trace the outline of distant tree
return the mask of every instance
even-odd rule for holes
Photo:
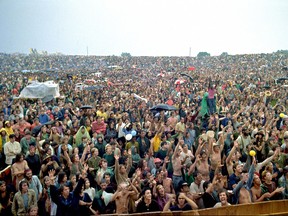
[[[228,53],[226,52],[222,52],[221,56],[228,56]]]
[[[197,56],[197,57],[201,57],[210,56],[210,53],[206,52],[199,52]]]
[[[287,55],[288,54],[288,50],[278,50],[276,53],[284,54]]]
[[[130,59],[131,55],[131,54],[126,52],[122,52],[121,57],[129,57]]]

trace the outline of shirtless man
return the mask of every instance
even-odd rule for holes
[[[227,197],[227,191],[224,189],[223,189],[219,191],[218,194],[218,195],[220,202],[219,202],[214,205],[214,208],[225,206],[229,206],[231,205],[227,200],[228,195]]]
[[[181,157],[180,157],[182,149],[181,146],[184,144],[184,140],[183,139],[179,139],[179,141],[175,148],[174,152],[172,156],[173,175],[172,177],[174,190],[178,190],[178,186],[180,181],[183,180],[181,169],[182,169]]]
[[[226,159],[226,165],[228,173],[229,176],[233,174],[234,173],[233,168],[233,162],[239,162],[239,160],[241,156],[241,155],[237,150],[239,147],[239,145],[237,141],[234,141],[234,143],[233,147],[230,152],[227,158]]]
[[[130,184],[132,190],[130,190],[130,186],[125,183],[121,183],[118,187],[117,191],[116,191],[112,197],[111,201],[114,201],[115,199],[116,207],[116,214],[128,214],[128,205],[130,196],[132,196],[136,194],[138,194],[138,192],[136,188],[133,184]]]
[[[172,111],[172,115],[168,118],[168,123],[169,121],[170,125],[173,129],[174,130],[176,126],[177,122],[178,124],[178,119],[176,115],[176,112],[174,111]]]
[[[195,163],[197,164],[195,164],[198,171],[198,172],[202,174],[203,180],[208,181],[209,181],[210,177],[209,176],[210,170],[210,166],[208,162],[209,156],[206,149],[204,148],[205,144],[201,138],[199,140],[199,144],[195,154],[196,158]],[[199,156],[200,154],[200,158]]]
[[[253,200],[253,202],[259,202],[263,201],[267,198],[270,198],[271,196],[272,195],[268,192],[267,192],[263,194],[262,195],[261,185],[261,181],[258,175],[254,174],[253,183],[254,186],[251,188]]]
[[[164,163],[162,167],[162,170],[160,174],[160,179],[161,177],[163,188],[164,186],[165,193],[171,194],[175,194],[175,191],[173,185],[172,179],[168,177],[168,173],[166,169],[166,164],[170,163],[169,158],[167,155],[164,159]],[[159,183],[159,180],[158,181]]]
[[[213,179],[214,173],[214,172],[216,169],[218,164],[221,163],[221,153],[223,149],[224,145],[223,133],[222,135],[219,135],[219,139],[216,143],[215,140],[216,139],[209,139],[209,148],[210,156],[211,166],[211,170],[213,175],[212,175],[211,179]]]
[[[245,204],[252,203],[252,198],[250,192],[253,181],[254,174],[256,161],[255,157],[253,157],[253,161],[251,167],[250,165],[249,173],[244,173],[243,171],[240,177],[241,180],[239,182],[233,190],[234,196],[237,205],[238,204]]]

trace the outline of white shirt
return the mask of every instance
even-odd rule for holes
[[[199,186],[194,182],[190,185],[190,191],[192,194],[195,193],[193,194],[198,193],[204,193],[203,184],[203,183],[206,181],[202,180]]]
[[[220,202],[219,202],[215,204],[213,208],[215,208],[222,207],[222,203]],[[227,206],[230,206],[232,204],[228,203],[227,202]]]
[[[4,153],[6,157],[5,163],[8,165],[11,165],[12,164],[12,160],[16,157],[16,154],[19,154],[21,151],[21,146],[19,142],[15,141],[13,143],[9,142],[5,143],[4,146]]]
[[[123,129],[125,125],[122,121],[122,124],[121,125],[117,124],[116,125],[116,130],[118,130],[118,138],[125,137],[125,132],[124,134]],[[119,131],[118,129],[119,126]]]

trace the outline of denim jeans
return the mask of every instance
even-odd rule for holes
[[[210,115],[216,112],[216,108],[215,99],[214,98],[210,99],[208,97],[207,103],[208,101],[208,105],[209,113]]]
[[[172,178],[174,190],[176,191],[180,190],[177,188],[179,188],[179,184],[182,179],[183,181],[183,177],[181,176],[177,176],[173,175]]]

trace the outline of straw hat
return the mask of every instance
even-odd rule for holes
[[[44,157],[43,161],[45,161],[49,158],[52,158],[52,155],[46,154]]]

